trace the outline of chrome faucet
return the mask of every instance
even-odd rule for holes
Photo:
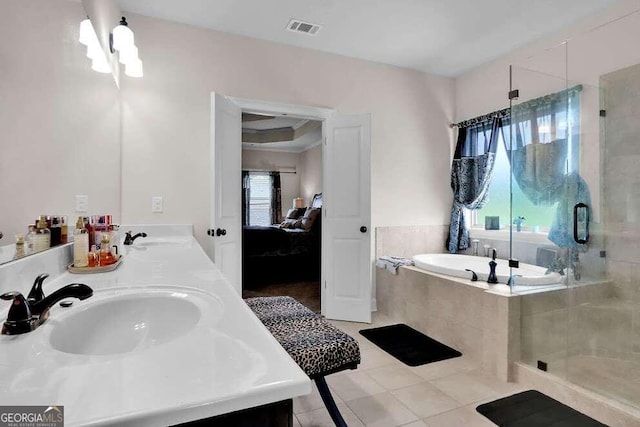
[[[132,231],[127,231],[125,235],[124,245],[132,245],[136,239],[140,237],[145,238],[147,237],[147,234],[143,232],[137,234],[133,236],[131,235]]]
[[[12,301],[6,320],[3,325],[1,333],[4,335],[12,335],[21,334],[33,331],[47,320],[49,315],[49,310],[58,302],[65,298],[76,298],[82,300],[93,296],[93,290],[85,284],[75,283],[67,285],[55,291],[48,296],[45,296],[42,290],[42,283],[49,276],[46,274],[41,274],[36,279],[31,290],[26,298],[19,292],[8,292],[0,295],[0,299],[5,300]]]

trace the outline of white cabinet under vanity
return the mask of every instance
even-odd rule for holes
[[[149,237],[124,248],[124,262],[115,270],[107,273],[78,275],[64,272],[66,265],[72,262],[69,247],[63,247],[0,266],[0,292],[18,291],[26,297],[37,274],[48,273],[52,276],[42,283],[46,295],[71,283],[84,283],[93,289],[93,295],[83,300],[73,299],[70,307],[53,306],[47,320],[31,333],[0,336],[0,401],[5,405],[29,405],[64,406],[65,425],[104,425],[135,426],[182,425],[249,425],[259,419],[261,425],[289,425],[292,415],[291,398],[311,393],[311,381],[256,318],[232,286],[220,273],[192,236],[192,227],[138,226],[139,231],[146,231]],[[0,316],[5,322],[9,304],[2,302]]]

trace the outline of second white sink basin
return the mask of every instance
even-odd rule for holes
[[[49,342],[54,349],[66,353],[86,355],[109,355],[142,351],[148,348],[183,337],[196,327],[205,313],[209,324],[212,312],[217,319],[221,316],[222,306],[218,299],[197,289],[174,287],[146,287],[134,290],[114,291],[96,294],[82,306],[67,308],[68,312],[55,319],[51,319],[46,323],[51,323]]]

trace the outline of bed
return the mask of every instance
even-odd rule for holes
[[[300,209],[290,209],[282,223],[269,226],[243,226],[242,237],[243,258],[242,263],[244,288],[250,289],[254,286],[272,283],[278,283],[319,280],[320,274],[321,221],[322,194],[315,194],[309,207]]]

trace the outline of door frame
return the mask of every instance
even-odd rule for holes
[[[326,121],[335,113],[335,110],[330,108],[298,105],[229,96],[228,99],[240,107],[241,112],[263,113],[270,115],[288,115],[306,119],[317,120],[322,122],[322,138],[325,138]],[[323,186],[322,191],[324,195],[326,190],[324,185],[325,167],[324,163],[325,149],[325,145],[323,140],[322,147],[323,159],[321,167],[323,174]],[[326,260],[322,256],[321,263],[321,271],[320,284],[324,283],[325,265]],[[321,313],[325,313],[325,298],[324,287],[321,286]],[[321,244],[324,244],[327,235],[327,231],[326,227],[321,227]],[[240,283],[240,294],[242,294],[242,283]],[[241,251],[244,250],[241,242]]]

